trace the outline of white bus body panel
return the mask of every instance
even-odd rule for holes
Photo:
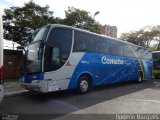
[[[71,79],[77,64],[78,64],[82,57],[83,57],[84,53],[80,52],[78,53],[71,53],[71,54],[68,61],[66,63],[63,67],[56,71],[50,72],[45,73],[45,81],[49,82],[48,83],[48,92],[53,91],[61,90],[65,90],[68,89],[69,85]],[[67,65],[68,62],[71,65]]]

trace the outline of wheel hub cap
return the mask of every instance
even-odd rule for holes
[[[86,80],[82,80],[80,83],[80,88],[82,92],[86,92],[88,88],[88,84]]]

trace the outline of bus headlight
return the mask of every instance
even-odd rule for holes
[[[39,80],[34,80],[30,83],[35,84],[36,84],[40,82]]]

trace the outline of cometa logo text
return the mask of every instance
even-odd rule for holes
[[[124,61],[119,59],[112,59],[106,58],[104,55],[101,59],[102,64],[124,64]]]

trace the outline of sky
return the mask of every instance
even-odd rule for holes
[[[64,11],[68,9],[68,7],[72,7],[70,6],[88,11],[93,16],[96,11],[97,11],[101,12],[99,14],[95,16],[95,20],[102,24],[102,25],[107,24],[114,26],[117,26],[118,30],[118,38],[122,32],[123,33],[124,33],[136,30],[138,30],[148,25],[156,25],[160,24],[160,0],[33,0],[35,3],[41,5],[39,6],[44,6],[48,5],[50,6],[50,10],[54,12],[54,16],[64,18],[65,14]],[[4,8],[8,8],[12,6],[23,6],[24,2],[28,2],[30,0],[0,0],[0,7],[4,9]]]
[[[20,47],[20,44],[18,44],[15,42],[10,41],[6,40],[4,40],[4,49],[12,49],[16,50],[19,45]]]

